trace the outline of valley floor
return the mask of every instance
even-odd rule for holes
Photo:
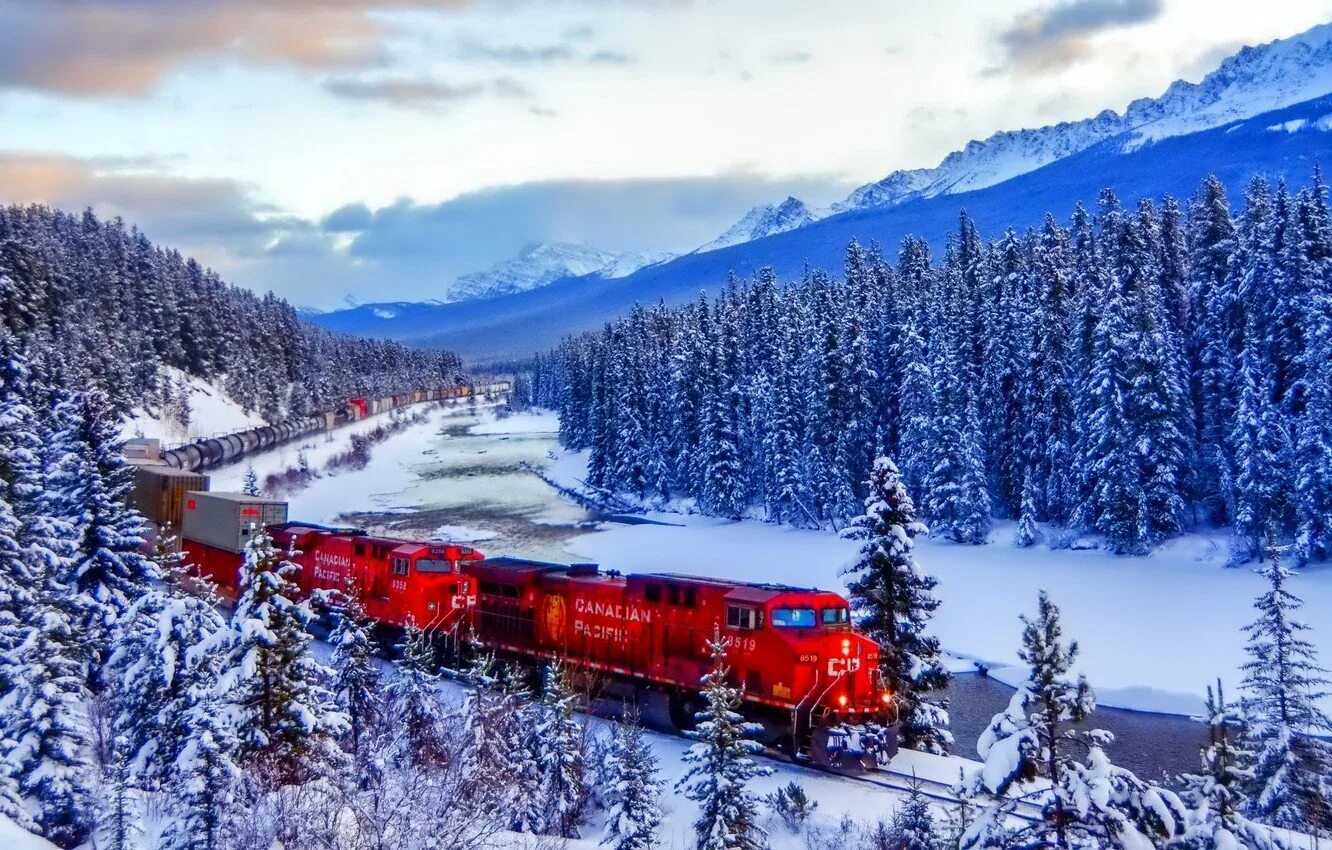
[[[917,551],[924,570],[940,577],[941,606],[934,621],[955,670],[973,669],[980,660],[1000,679],[1014,680],[1020,613],[1032,610],[1038,589],[1046,588],[1066,612],[1066,630],[1083,648],[1081,664],[1105,704],[1183,714],[1195,712],[1207,683],[1219,674],[1236,686],[1243,645],[1240,627],[1251,619],[1251,601],[1261,583],[1249,570],[1224,568],[1224,538],[1189,535],[1145,559],[1127,559],[1093,551],[1016,550],[1008,541],[1013,529],[1000,525],[988,547],[964,547],[924,540]],[[655,523],[594,522],[533,476],[498,473],[516,464],[542,460],[546,474],[564,486],[578,486],[585,469],[585,457],[555,448],[556,418],[536,412],[498,419],[492,411],[438,410],[374,448],[366,469],[324,475],[291,497],[293,517],[332,523],[344,514],[376,511],[382,517],[445,517],[449,525],[438,533],[478,538],[487,552],[533,555],[513,533],[457,511],[467,522],[447,520],[468,495],[489,505],[517,504],[532,526],[552,530],[541,545],[563,550],[565,558],[594,560],[609,568],[642,571],[667,570],[842,588],[841,569],[854,559],[858,544],[830,533],[782,527],[751,520],[732,522],[676,513],[650,514]],[[776,774],[757,783],[764,793],[795,779],[820,803],[814,826],[825,833],[819,846],[836,846],[838,825],[846,816],[863,826],[890,817],[902,796],[859,781],[777,764]],[[664,848],[690,848],[695,807],[670,789],[684,771],[680,756],[688,742],[672,736],[651,735],[667,785]],[[1307,599],[1306,619],[1314,624],[1316,640],[1324,640],[1332,618],[1332,570],[1302,572],[1293,588]],[[969,760],[905,753],[893,762],[894,770],[950,784]],[[304,446],[314,469],[345,448],[349,430]],[[297,445],[254,458],[259,478],[295,464]],[[809,843],[774,819],[768,823],[775,850],[798,850]],[[242,465],[213,472],[215,489],[238,489],[245,470]],[[570,847],[592,849],[599,838],[598,814]],[[458,434],[485,438],[458,450]],[[531,837],[511,837],[513,850],[531,846]],[[969,742],[959,742],[958,752],[971,752]],[[452,478],[437,475],[452,463]]]

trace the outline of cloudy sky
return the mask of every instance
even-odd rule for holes
[[[455,278],[542,240],[584,241],[607,250],[689,250],[722,231],[752,205],[795,195],[823,205],[898,168],[932,166],[949,151],[994,132],[1079,118],[1161,92],[1175,78],[1197,79],[1238,46],[1293,34],[1332,17],[1332,0],[1267,0],[1263,3],[1159,0],[505,0],[0,0],[0,202],[41,202],[122,215],[157,239],[200,257],[238,284],[274,290],[300,304],[330,308],[349,294],[362,301],[433,298]]]

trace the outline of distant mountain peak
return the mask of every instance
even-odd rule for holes
[[[810,207],[804,202],[789,195],[785,200],[777,204],[760,205],[751,209],[734,225],[715,239],[697,249],[696,253],[704,253],[802,227],[828,215],[827,211]]]
[[[444,300],[452,302],[483,299],[535,289],[565,278],[594,275],[609,279],[624,277],[640,268],[670,259],[674,255],[658,252],[634,252],[617,254],[574,242],[540,242],[527,245],[514,257],[501,261],[486,269],[460,276],[447,291]]]

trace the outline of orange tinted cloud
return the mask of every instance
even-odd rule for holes
[[[362,67],[382,62],[390,27],[376,12],[421,8],[444,10],[465,6],[470,0],[97,0],[42,2],[0,0],[0,87],[22,88],[84,96],[145,94],[173,69],[192,63],[225,60],[262,64],[285,63],[322,69]]]

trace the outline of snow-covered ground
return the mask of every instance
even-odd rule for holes
[[[4,850],[57,850],[56,845],[19,827],[7,816],[0,814],[0,847]]]
[[[172,447],[215,435],[238,432],[264,424],[263,419],[256,414],[247,412],[218,388],[198,378],[193,377],[171,367],[164,367],[173,384],[183,384],[188,390],[189,424],[184,426],[159,411],[133,410],[122,424],[121,433],[126,438],[142,436],[161,440],[165,447]]]

